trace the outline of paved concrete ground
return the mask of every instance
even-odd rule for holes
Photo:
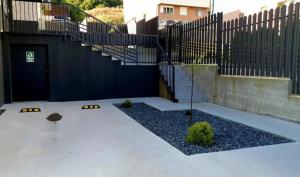
[[[111,104],[121,100],[102,100],[100,101],[56,103],[38,102],[9,104],[2,107],[8,110],[0,118],[0,177],[296,177],[300,176],[300,142],[293,143],[244,149],[215,153],[186,156],[182,153],[137,123]],[[210,104],[205,103],[194,105],[197,109],[218,115],[262,129],[300,141],[300,125],[268,117],[260,116],[242,112]],[[132,99],[138,102],[143,102],[162,110],[186,109],[189,104],[175,104],[159,98]],[[42,113],[26,113],[22,114],[17,112],[23,107],[37,106],[42,109]],[[56,124],[46,120],[47,115],[58,111],[64,118]],[[99,104],[103,107],[99,110],[81,110],[81,105],[86,104]]]

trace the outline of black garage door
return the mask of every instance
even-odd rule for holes
[[[48,77],[48,61],[47,46],[39,45],[11,45],[10,50],[11,57],[12,75],[12,93],[13,101],[31,101],[44,100],[48,100],[49,90],[48,82],[49,84]]]

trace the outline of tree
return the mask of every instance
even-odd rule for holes
[[[101,4],[102,4],[106,7],[113,7],[122,6],[123,4],[123,0],[101,0],[100,3]]]
[[[96,7],[99,3],[99,1],[95,0],[84,0],[80,5],[79,7],[83,10],[90,10]]]
[[[122,6],[123,4],[123,0],[53,0],[50,2],[61,3],[67,3],[82,9],[83,10],[89,10],[94,8],[99,5],[103,6],[104,7],[115,7]]]
[[[192,126],[193,114],[193,101],[194,85],[194,62],[193,60],[191,67],[192,81],[191,79],[192,84],[191,82],[192,86],[191,87],[191,91],[190,106],[190,112],[191,112],[189,120],[189,125]]]

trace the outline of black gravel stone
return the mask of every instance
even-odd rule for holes
[[[269,145],[294,142],[294,141],[281,136],[275,135],[252,127],[215,116],[197,110],[193,110],[193,123],[204,121],[209,122],[214,128],[215,139],[213,147],[204,147],[190,144],[185,141],[189,124],[189,117],[185,114],[186,110],[174,111],[161,111],[143,103],[135,103],[132,108],[122,108],[121,105],[115,105],[120,109],[136,121],[155,134],[160,137],[185,154],[190,155],[204,153],[224,151],[246,148]]]

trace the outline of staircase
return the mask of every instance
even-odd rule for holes
[[[123,33],[117,28],[111,25],[105,23],[76,7],[69,4],[61,3],[44,2],[22,1],[12,0],[10,5],[7,6],[11,9],[7,11],[2,11],[3,21],[3,32],[30,34],[42,34],[64,36],[64,40],[67,42],[77,42],[81,43],[81,46],[104,56],[106,56],[115,61],[121,65],[158,65],[157,57],[160,56],[160,74],[164,79],[169,91],[172,96],[172,100],[176,102],[176,96],[182,100],[187,100],[183,93],[184,88],[178,85],[175,86],[175,67],[159,43],[158,35],[135,35]],[[179,91],[176,95],[175,89]],[[178,75],[178,77],[184,77],[179,75]]]

